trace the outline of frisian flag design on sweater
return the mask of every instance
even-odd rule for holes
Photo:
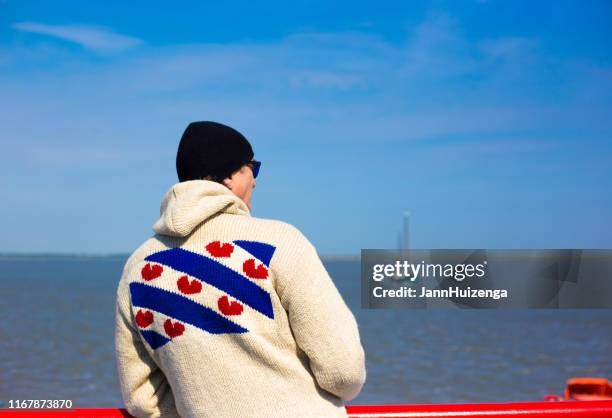
[[[173,248],[154,253],[145,258],[146,263],[142,269],[140,278],[130,283],[130,292],[132,305],[135,311],[136,324],[143,338],[154,350],[166,344],[183,333],[187,324],[211,334],[244,333],[250,331],[233,318],[239,318],[245,309],[245,305],[258,314],[270,319],[274,318],[270,294],[262,283],[267,282],[269,264],[276,248],[270,244],[254,241],[237,240],[230,242],[212,241],[204,247],[203,254],[179,248]],[[155,316],[166,318],[163,324],[164,335],[161,332],[161,325],[155,326]],[[217,297],[210,294],[220,292],[224,295]],[[216,306],[211,301],[211,296],[216,300]]]

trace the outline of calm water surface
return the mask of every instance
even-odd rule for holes
[[[368,381],[354,404],[538,401],[547,393],[561,393],[566,379],[573,376],[601,376],[612,378],[612,310],[535,310],[489,311],[463,310],[444,311],[388,310],[373,311],[360,309],[360,265],[354,261],[330,261],[325,264],[358,321],[367,359]],[[75,407],[110,407],[122,405],[116,377],[113,346],[115,291],[125,258],[103,258],[31,257],[27,258],[0,258],[0,401],[6,406],[9,399],[71,399]]]

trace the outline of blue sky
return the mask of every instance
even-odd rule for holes
[[[130,252],[150,235],[162,195],[176,180],[174,161],[177,143],[188,121],[213,120],[232,125],[249,138],[263,166],[253,200],[253,216],[280,219],[297,225],[323,254],[357,254],[361,248],[394,248],[403,210],[411,211],[412,245],[421,248],[612,248],[612,5],[606,1],[573,2],[471,1],[360,2],[194,3],[130,2],[22,1],[0,0],[0,177],[3,197],[0,209],[0,252],[56,252],[107,253]]]

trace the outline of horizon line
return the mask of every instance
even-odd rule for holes
[[[65,258],[63,259],[78,258],[127,258],[132,254],[128,252],[110,253],[87,253],[65,252],[0,252],[0,260],[14,258]],[[334,255],[320,255],[321,260],[336,261],[343,261],[360,260],[360,254],[336,254]]]

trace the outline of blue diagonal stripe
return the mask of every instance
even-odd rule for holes
[[[173,269],[187,274],[211,285],[227,293],[234,298],[260,312],[270,318],[274,318],[270,294],[242,275],[212,259],[196,253],[179,248],[174,248],[149,255],[145,260],[160,263]]]
[[[276,247],[269,244],[255,241],[237,240],[232,242],[245,250],[262,262],[267,266],[269,266],[272,257],[275,251]]]
[[[151,347],[154,350],[166,344],[170,339],[152,330],[139,330],[143,337]]]
[[[230,321],[213,310],[188,299],[180,295],[142,283],[136,282],[130,283],[130,290],[133,306],[145,308],[154,310],[183,322],[188,323],[212,334],[235,333],[241,333],[249,331]]]

